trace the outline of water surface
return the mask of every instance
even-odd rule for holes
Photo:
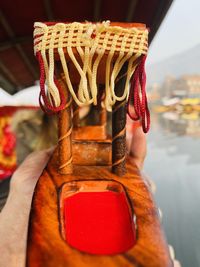
[[[155,197],[157,204],[161,209],[163,213],[163,224],[169,245],[170,243],[175,249],[176,258],[181,262],[182,267],[200,267],[200,116],[181,116],[183,115],[172,116],[172,114],[152,114],[152,125],[150,133],[148,135],[148,155],[145,164],[145,171],[152,179],[156,184],[157,189]]]

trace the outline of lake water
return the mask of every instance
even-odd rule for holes
[[[148,155],[146,160],[144,169],[147,174],[155,182],[157,189],[155,195],[156,202],[163,212],[163,226],[166,233],[168,243],[174,247],[176,257],[181,263],[182,267],[200,267],[200,114],[187,114],[183,115],[171,114],[153,114],[151,130],[148,136]]]

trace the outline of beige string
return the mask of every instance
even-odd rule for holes
[[[119,137],[124,135],[126,132],[126,128],[123,128],[117,135],[112,138],[112,142]]]
[[[54,56],[56,48],[58,52],[63,70],[66,82],[73,99],[78,106],[92,104],[96,105],[98,92],[97,81],[97,70],[103,56],[106,54],[105,85],[105,97],[103,105],[109,112],[116,101],[122,101],[128,98],[129,90],[129,83],[136,66],[137,58],[143,54],[147,54],[147,50],[148,46],[147,41],[148,32],[146,29],[130,28],[124,28],[117,26],[111,26],[109,21],[95,24],[89,23],[59,23],[49,26],[43,23],[35,23],[34,38],[34,47],[35,53],[40,52],[43,59],[49,96],[54,102],[56,106],[59,106],[61,101],[59,92],[54,82],[55,60]],[[125,62],[128,62],[127,74],[124,91],[121,96],[117,96],[115,92],[115,85],[116,79]],[[80,81],[77,94],[74,89],[70,77],[65,55],[64,48],[67,52],[68,56],[75,67],[80,76]],[[75,50],[80,58],[79,62],[74,53]]]
[[[71,135],[72,131],[72,126],[67,133],[59,138],[58,142],[59,140],[59,142]]]

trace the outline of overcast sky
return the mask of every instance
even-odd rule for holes
[[[174,54],[181,52],[190,48],[200,43],[200,0],[174,0],[174,1],[163,22],[152,43],[149,51],[148,62],[151,63],[157,62]]]

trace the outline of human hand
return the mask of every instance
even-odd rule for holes
[[[51,148],[46,150],[34,152],[30,154],[18,168],[14,173],[11,179],[10,188],[10,194],[14,194],[23,195],[28,198],[32,198],[33,192],[37,182],[49,159],[53,152],[54,148]]]
[[[13,267],[25,267],[26,244],[29,216],[31,206],[32,198],[36,184],[52,153],[53,149],[43,151],[39,152],[35,152],[29,155],[25,160],[19,167],[13,175],[11,179],[9,196],[5,205],[0,215],[0,249],[1,253],[0,262],[0,266]]]
[[[128,151],[132,161],[138,168],[140,171],[143,167],[144,161],[146,156],[147,150],[146,134],[143,131],[140,121],[132,121],[127,115],[127,128],[126,126],[127,145]]]

